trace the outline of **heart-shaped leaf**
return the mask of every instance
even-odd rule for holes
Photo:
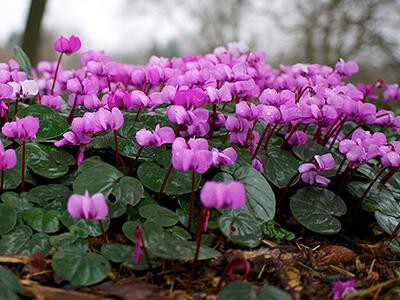
[[[35,230],[39,232],[51,233],[56,232],[60,229],[59,212],[55,210],[47,210],[43,208],[37,207],[24,212],[23,215],[24,221]]]
[[[20,251],[21,256],[22,255],[31,255],[37,253],[41,253],[45,256],[47,256],[50,251],[51,247],[49,240],[49,235],[48,235],[44,233],[36,233],[32,235],[32,236],[23,246]]]
[[[5,267],[1,266],[0,267],[0,299],[9,300],[18,300],[19,298],[17,294],[17,293],[21,293],[23,289],[22,285],[20,283],[19,279],[15,274]]]
[[[400,217],[396,217],[389,215],[384,214],[378,211],[377,210],[374,214],[377,222],[390,237],[400,222]],[[395,237],[390,244],[390,247],[399,252],[400,252],[400,231],[398,231]]]
[[[139,179],[145,187],[155,192],[159,192],[160,189],[166,175],[169,167],[162,167],[157,164],[153,162],[144,162],[138,167],[137,174]],[[165,189],[165,194],[177,196],[191,192],[192,182],[192,171],[185,172],[179,171],[173,169],[169,177],[168,182]],[[195,181],[195,190],[197,190],[199,186],[201,178],[200,174],[196,174]]]
[[[70,281],[74,285],[91,285],[99,282],[106,278],[108,273],[111,271],[111,267],[108,261],[101,255],[94,253],[83,253],[79,251],[57,251],[53,257],[52,266],[58,275]]]
[[[22,159],[22,154],[21,147],[20,147],[16,149],[16,153],[17,161],[16,165],[13,169],[4,171],[4,190],[8,190],[17,188],[20,185],[21,181],[22,169],[21,163]],[[28,182],[35,184],[35,180],[32,178],[31,174],[25,165],[25,181]]]
[[[43,185],[37,186],[33,188],[28,192],[26,196],[29,201],[33,203],[36,203],[40,205],[46,205],[50,201],[60,199],[66,201],[71,193],[71,192],[66,186],[59,184],[51,184],[47,185]]]
[[[253,287],[250,283],[246,282],[232,282],[223,288],[217,299],[220,300],[240,300],[244,299],[253,300],[289,300],[293,299],[289,294],[284,291],[274,287],[270,286],[265,287],[261,289],[257,296],[257,291],[255,287]]]
[[[113,185],[111,193],[115,196],[116,200],[117,201],[125,205],[129,204],[130,205],[134,206],[139,203],[143,195],[144,190],[142,184],[138,179],[127,176],[123,176],[118,182]]]
[[[341,228],[341,222],[335,217],[340,217],[346,213],[346,206],[343,200],[338,196],[329,190],[317,187],[307,187],[299,190],[290,198],[290,208],[293,215],[297,221],[310,230],[322,234],[333,234],[339,232]]]
[[[59,235],[51,236],[50,239],[50,244],[58,250],[69,251],[80,251],[85,252],[88,250],[89,246],[88,241],[84,239],[79,238],[75,235],[72,233],[67,232],[69,233],[64,233]]]
[[[395,199],[391,190],[387,186],[382,184],[376,183],[370,190],[362,202],[361,205],[362,208],[370,212],[379,211],[385,214],[396,216],[396,215],[400,217],[400,205]],[[348,192],[357,198],[361,198],[366,190],[370,183],[369,182],[353,181],[347,185]]]
[[[155,242],[149,246],[150,251],[156,256],[160,258],[172,260],[189,260],[194,259],[196,246],[196,242],[181,240],[160,240],[159,242]],[[202,245],[200,248],[199,260],[211,259],[220,256],[220,253],[216,250],[210,247]]]
[[[8,232],[13,229],[16,224],[17,220],[17,214],[14,208],[4,204],[0,204],[0,235],[4,234]]]
[[[101,231],[99,221],[95,220],[86,220],[82,219],[76,220],[72,219],[68,212],[65,211],[61,214],[60,219],[63,225],[67,227],[70,231],[70,232],[75,234],[76,236],[81,238],[85,238],[89,236],[95,237],[101,235]],[[104,229],[107,231],[110,224],[110,220],[111,219],[107,218],[102,221]]]
[[[139,211],[140,216],[148,220],[145,221],[151,221],[157,223],[159,226],[164,227],[169,227],[175,225],[178,221],[178,215],[172,211],[166,208],[159,205],[151,205],[153,204],[148,205],[140,206]]]
[[[73,156],[67,152],[62,149],[56,148],[52,146],[45,144],[31,143],[27,143],[26,148],[26,162],[29,168],[35,173],[41,176],[46,178],[53,179],[59,178],[65,175],[69,170],[69,166],[75,164],[75,160]]]
[[[250,247],[254,247],[258,246],[262,239],[262,235],[259,222],[254,222],[254,216],[244,211],[238,210],[224,210],[223,215],[219,219],[219,227],[222,233],[228,238],[235,243],[243,246]]]
[[[293,147],[292,146],[292,150],[296,156],[300,158],[303,161],[308,161],[314,158],[315,155],[321,155],[326,154],[330,152],[328,148],[312,140],[309,140],[306,144]]]
[[[270,147],[268,152],[268,156],[264,155],[263,156],[262,162],[264,166],[264,176],[272,183],[279,188],[285,188],[290,180],[294,175],[298,173],[298,169],[300,162],[295,158],[291,152],[284,150],[282,150],[278,147]],[[293,185],[299,180],[297,179],[290,184]],[[260,153],[265,155],[265,152]]]
[[[34,116],[38,118],[40,123],[40,127],[37,136],[37,140],[40,141],[51,140],[55,138],[60,136],[69,129],[69,125],[65,118],[63,117],[57,112],[47,106],[41,105],[31,105],[23,109],[18,112],[18,117],[24,117],[29,115]]]
[[[17,212],[21,212],[29,209],[32,208],[32,204],[27,200],[27,194],[26,192],[22,193],[19,195],[17,193],[13,192],[6,192],[1,195],[1,201],[5,204],[9,206],[14,208]]]
[[[83,194],[86,190],[92,195],[96,193],[103,193],[106,198],[112,190],[114,185],[123,175],[119,170],[112,166],[103,162],[98,163],[93,162],[83,167],[82,172],[76,179],[73,184],[73,188],[74,192],[79,194]]]
[[[32,73],[32,69],[30,60],[28,56],[23,50],[22,48],[17,45],[15,45],[13,49],[14,55],[15,58],[19,65],[20,70],[26,73],[28,79],[33,79]]]

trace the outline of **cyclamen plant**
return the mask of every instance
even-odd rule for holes
[[[148,268],[155,272],[159,265],[157,259],[194,259],[193,275],[198,261],[221,255],[217,250],[201,243],[203,232],[209,231],[243,247],[257,247],[263,240],[263,225],[274,219],[283,224],[288,214],[308,229],[321,234],[334,234],[340,231],[342,222],[334,216],[343,216],[349,208],[349,222],[358,222],[352,216],[361,209],[374,214],[378,224],[390,235],[389,245],[399,252],[400,209],[396,199],[400,193],[398,170],[400,166],[400,117],[390,110],[390,104],[400,99],[400,86],[379,81],[368,84],[350,84],[346,79],[359,71],[356,62],[340,59],[334,67],[315,64],[284,65],[276,69],[266,63],[264,53],[260,51],[251,52],[244,43],[233,43],[204,55],[188,55],[172,58],[152,57],[146,65],[132,65],[117,62],[103,52],[87,51],[80,54],[80,68],[69,70],[62,69],[61,61],[64,56],[74,55],[81,49],[81,40],[75,36],[58,38],[53,47],[60,56],[56,62],[42,62],[32,68],[26,55],[16,48],[17,59],[0,64],[0,115],[2,119],[2,142],[0,146],[0,169],[2,173],[2,200],[20,188],[21,209],[14,212],[22,218],[9,223],[0,240],[7,241],[15,230],[35,230],[58,238],[63,234],[70,234],[75,239],[68,251],[60,245],[54,245],[53,265],[57,274],[77,285],[89,285],[103,280],[112,269],[108,261],[119,262],[127,257],[140,262],[141,251],[145,252]],[[63,264],[64,258],[72,253],[89,260],[82,262],[96,270],[83,279],[74,277]],[[353,291],[355,287],[349,284],[344,291],[339,284],[334,293],[336,298]],[[235,259],[245,268],[245,278],[250,274],[250,265],[243,257]],[[102,223],[95,227],[90,220],[106,220],[111,222],[107,233]],[[101,234],[106,245],[99,247],[91,238]],[[383,202],[375,201],[380,191],[386,193]],[[35,251],[21,246],[4,250]],[[36,246],[46,255],[50,255],[50,250]],[[21,164],[21,172],[14,170],[17,163]]]

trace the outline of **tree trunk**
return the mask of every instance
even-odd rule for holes
[[[47,0],[31,0],[31,3],[26,23],[25,28],[24,34],[22,42],[22,47],[29,57],[34,66],[37,62],[38,58],[38,54],[40,39],[40,34],[41,24],[46,6]]]

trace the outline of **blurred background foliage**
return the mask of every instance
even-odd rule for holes
[[[361,72],[353,79],[364,82],[373,81],[380,78],[388,82],[400,82],[400,0],[217,0],[53,0],[2,0],[0,14],[2,25],[0,29],[0,60],[4,61],[12,56],[12,44],[20,44],[30,56],[34,62],[55,59],[55,54],[52,49],[52,43],[58,35],[78,34],[83,42],[83,50],[104,50],[116,60],[132,63],[145,63],[151,55],[170,57],[185,54],[206,53],[217,47],[232,41],[242,40],[255,49],[263,49],[267,55],[267,61],[275,66],[300,62],[333,65],[341,57],[347,59],[354,59],[361,65]],[[78,57],[74,56],[64,62],[65,67],[73,67],[78,65]]]

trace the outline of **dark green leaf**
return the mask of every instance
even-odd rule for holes
[[[20,251],[20,254],[25,255],[31,255],[37,253],[41,253],[45,256],[47,256],[50,251],[51,247],[49,240],[49,236],[47,234],[43,233],[36,233],[32,235],[32,236],[23,246]]]
[[[70,281],[74,285],[91,285],[99,282],[106,278],[108,273],[111,271],[111,267],[108,261],[101,255],[94,253],[83,253],[79,251],[75,252],[71,251],[57,251],[55,255],[53,256],[52,265],[58,275]]]
[[[50,237],[50,244],[58,250],[69,251],[80,251],[85,252],[88,250],[89,246],[88,241],[83,239],[78,238],[77,236],[72,233],[67,232],[69,233],[64,233],[59,235],[53,236]]]
[[[390,237],[400,222],[400,217],[395,217],[388,215],[382,213],[378,211],[376,211],[374,215],[377,222]],[[400,232],[399,230],[396,236],[390,244],[390,247],[397,251],[398,252],[400,252]]]
[[[27,194],[27,199],[31,202],[36,203],[40,205],[45,205],[50,201],[60,199],[66,201],[72,192],[65,186],[60,184],[50,184],[48,185],[43,185],[37,186],[31,189]]]
[[[254,247],[258,246],[262,239],[262,235],[259,223],[254,221],[254,216],[243,211],[239,210],[224,210],[223,214],[219,219],[219,227],[222,233],[233,242],[243,246],[250,247]]]
[[[30,60],[26,53],[24,52],[22,48],[17,45],[14,45],[13,52],[14,52],[14,56],[19,65],[21,71],[23,71],[27,74],[27,78],[29,79],[33,79],[32,73],[32,69]]]
[[[139,179],[145,187],[155,192],[159,192],[160,189],[166,175],[169,167],[162,167],[153,162],[143,162],[138,168],[137,173]],[[172,171],[165,189],[166,194],[175,196],[185,194],[191,192],[192,180],[192,171],[185,172],[179,171],[173,169]],[[200,184],[201,176],[196,173],[195,190],[197,190]]]
[[[1,266],[0,267],[0,299],[7,300],[18,300],[19,298],[17,294],[17,293],[21,293],[23,289],[22,285],[20,283],[19,279],[15,274],[5,267]]]
[[[233,282],[224,287],[218,296],[217,300],[242,300],[246,299],[247,300],[257,300],[257,296],[256,291],[250,283],[246,282]]]
[[[4,234],[8,232],[13,229],[16,224],[17,220],[17,214],[14,208],[4,204],[0,204],[0,235]]]
[[[144,190],[141,182],[137,179],[132,177],[124,176],[118,182],[114,184],[111,193],[116,197],[116,201],[120,202],[125,205],[129,204],[133,206],[139,203],[143,195]]]
[[[343,200],[338,196],[329,190],[317,187],[307,187],[299,190],[290,198],[290,208],[293,215],[297,221],[310,230],[322,234],[333,234],[339,232],[341,228],[341,222],[335,217],[340,217],[346,213],[346,206]]]
[[[178,221],[178,217],[177,214],[170,210],[166,208],[159,205],[146,205],[139,208],[139,212],[140,216],[150,221],[157,223],[158,225],[163,227],[167,227],[175,225]]]
[[[39,232],[51,233],[56,232],[60,229],[59,212],[55,210],[47,210],[43,208],[37,207],[24,212],[23,215],[24,221],[35,230]]]
[[[69,129],[69,125],[65,118],[60,115],[59,113],[47,106],[34,104],[27,107],[19,111],[18,114],[19,117],[24,117],[29,115],[34,116],[38,118],[40,123],[40,127],[37,136],[38,141],[45,140],[51,140],[60,136],[64,133]]]
[[[181,240],[161,240],[158,242],[156,242],[150,245],[149,246],[150,251],[156,256],[160,258],[172,260],[189,260],[194,259],[196,246],[196,242]],[[203,260],[213,258],[220,256],[220,253],[214,249],[207,246],[202,245],[200,248],[199,260]]]
[[[14,208],[17,212],[21,212],[29,209],[32,208],[32,204],[28,201],[26,197],[27,193],[25,192],[20,195],[14,192],[6,192],[1,195],[1,201],[5,204],[9,206]]]
[[[73,156],[67,152],[62,149],[56,148],[47,144],[27,143],[26,148],[26,162],[29,168],[31,168],[33,172],[43,177],[51,179],[59,178],[65,175],[69,170],[69,166],[75,164],[75,160]]]

